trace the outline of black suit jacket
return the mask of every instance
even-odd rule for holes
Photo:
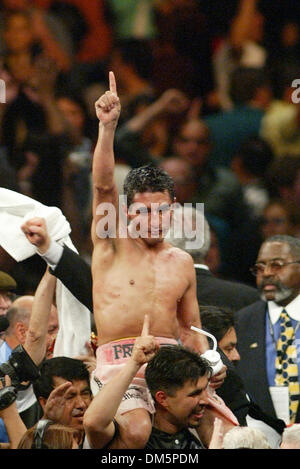
[[[208,270],[196,266],[197,288],[197,296],[199,305],[209,305],[229,308],[234,312],[235,312],[251,304],[259,299],[259,292],[254,288],[237,282],[229,281],[217,278]]]
[[[60,280],[80,302],[88,308],[93,313],[92,284],[91,266],[86,262],[75,252],[66,246],[64,246],[62,256],[55,270],[50,269],[50,272]]]
[[[221,387],[216,390],[216,392],[224,401],[234,414],[238,420],[240,425],[245,426],[247,425],[246,417],[249,412],[250,403],[247,397],[243,383],[234,366],[228,359],[221,349],[217,348],[218,352],[220,353],[223,364],[227,367],[226,373],[226,377]]]
[[[266,325],[266,310],[267,306],[266,302],[260,300],[236,313],[236,328],[238,347],[241,359],[237,366],[237,370],[243,381],[247,392],[252,400],[259,405],[262,410],[268,414],[274,417],[276,416],[275,411],[269,390],[266,365],[266,345],[265,341]],[[296,422],[300,423],[300,405],[296,417]]]

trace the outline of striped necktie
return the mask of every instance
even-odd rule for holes
[[[290,318],[285,309],[283,309],[280,316],[280,335],[277,343],[276,356],[276,363],[275,361],[276,371],[275,382],[277,386],[288,386],[290,399],[289,398],[290,423],[294,423],[296,417],[300,395],[300,389],[298,375],[297,352],[295,341],[295,332]]]

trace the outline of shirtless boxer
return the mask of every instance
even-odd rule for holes
[[[96,103],[96,114],[99,120],[99,135],[93,158],[93,183],[94,187],[92,237],[94,246],[92,263],[94,314],[98,335],[97,366],[95,376],[102,385],[118,372],[130,355],[135,337],[139,336],[146,313],[150,318],[150,334],[158,338],[160,344],[175,344],[180,339],[184,345],[202,353],[208,348],[206,338],[190,329],[191,324],[201,329],[201,324],[196,294],[196,280],[193,261],[189,254],[165,242],[162,221],[163,215],[172,210],[172,205],[175,201],[172,180],[165,172],[156,168],[138,168],[129,173],[124,185],[125,193],[128,197],[128,207],[126,213],[129,224],[126,236],[119,236],[118,224],[123,222],[119,212],[119,202],[117,189],[113,178],[114,170],[114,159],[113,142],[121,107],[117,92],[114,74],[110,71],[109,78],[110,88]],[[127,431],[124,443],[125,448],[144,448],[151,431],[151,421],[148,414],[154,411],[153,403],[146,402],[147,393],[138,375],[133,387],[125,396],[119,412],[118,419]],[[133,213],[130,209],[131,202],[141,207],[148,222],[146,231],[136,238],[132,237],[132,225],[139,212]],[[151,217],[151,204],[158,204],[162,210],[157,217]],[[116,210],[101,214],[101,204],[111,204]],[[115,226],[115,219],[109,219],[110,216],[117,216],[117,229],[109,232],[109,228]],[[218,379],[223,380],[224,375]]]
[[[92,264],[94,311],[96,325],[99,332],[99,347],[97,353],[99,364],[95,374],[105,376],[105,371],[101,371],[104,359],[113,353],[113,362],[122,362],[142,328],[145,314],[150,316],[150,334],[158,338],[161,343],[175,343],[180,339],[182,343],[202,353],[208,348],[206,338],[190,330],[190,326],[194,325],[201,328],[199,309],[196,296],[196,279],[192,258],[184,252],[165,243],[162,223],[163,213],[170,211],[175,200],[173,192],[173,182],[167,174],[157,168],[138,168],[129,173],[124,184],[124,191],[128,198],[127,216],[129,223],[127,236],[119,237],[118,223],[122,223],[122,218],[118,212],[119,208],[118,192],[113,178],[114,170],[114,159],[113,142],[121,108],[118,96],[114,74],[109,72],[109,89],[96,103],[96,114],[99,120],[99,135],[93,158],[93,184],[94,188],[92,238],[94,246]],[[151,423],[147,411],[143,407],[133,410],[128,407],[122,417],[128,427],[128,436],[130,447],[143,448],[151,432]],[[129,210],[132,203],[137,207],[142,206],[142,210],[148,209],[144,216],[148,219],[147,230],[138,238],[131,237],[131,225],[137,214]],[[103,216],[107,222],[105,229],[109,228],[110,222],[106,213],[100,214],[99,206],[104,203],[113,204],[118,222],[116,232],[105,234],[99,230]],[[158,217],[151,217],[151,204],[159,204],[162,210]],[[110,378],[109,369],[106,378]],[[114,219],[110,225],[114,227]]]

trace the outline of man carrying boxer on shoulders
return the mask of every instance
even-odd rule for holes
[[[98,336],[97,363],[95,378],[100,387],[112,378],[124,365],[130,356],[136,338],[140,335],[145,315],[149,315],[150,329],[149,333],[156,338],[161,345],[178,344],[178,341],[200,353],[204,353],[208,346],[205,336],[191,330],[192,325],[202,328],[196,294],[196,276],[192,258],[189,254],[165,242],[164,237],[168,230],[175,198],[173,182],[169,175],[159,168],[148,166],[131,170],[124,183],[124,192],[127,197],[126,218],[120,209],[119,198],[113,175],[115,166],[113,144],[121,108],[118,96],[114,74],[109,72],[109,91],[102,95],[96,103],[96,114],[99,120],[99,133],[93,159],[93,214],[92,233],[93,247],[92,266],[94,315]],[[151,420],[148,415],[155,412],[141,369],[126,394],[118,411],[118,418],[122,420],[122,426],[128,429],[124,443],[124,448],[144,448],[151,432]],[[212,385],[216,387],[224,381],[225,371],[223,370],[212,379]],[[31,230],[29,221],[24,229]]]

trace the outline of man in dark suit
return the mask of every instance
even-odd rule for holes
[[[234,371],[230,368],[225,381],[229,378],[229,383],[227,383],[227,388],[223,386],[219,389],[223,392],[222,398],[226,401],[229,407],[228,401],[233,407],[241,403],[242,392],[246,393],[244,385],[240,376],[237,376],[235,369],[240,360],[240,355],[237,349],[237,344],[236,327],[233,313],[229,310],[225,308],[212,306],[203,306],[201,309],[201,319],[202,327],[209,332],[216,338],[220,349],[234,366]],[[272,448],[279,448],[280,437],[285,427],[285,422],[264,412],[261,408],[248,397],[248,411],[245,415],[245,425],[259,428],[266,433]],[[245,414],[246,407],[245,405],[239,408],[238,416],[241,411]],[[239,393],[235,392],[239,385]]]
[[[300,332],[299,328],[300,320],[300,239],[278,234],[267,239],[261,246],[253,272],[256,276],[257,286],[261,294],[261,300],[241,310],[236,313],[236,329],[241,359],[238,365],[238,371],[243,380],[246,390],[252,399],[268,414],[276,416],[275,406],[272,397],[275,393],[281,393],[279,398],[282,405],[285,401],[287,409],[291,402],[296,402],[296,409],[290,411],[291,422],[300,422],[300,407],[298,403],[300,399],[300,395],[296,393],[291,400],[289,392],[289,377],[291,373],[286,371],[286,365],[284,361],[284,355],[277,351],[278,340],[281,334],[280,329],[284,329],[280,320],[281,316],[286,317],[294,329],[293,343],[295,356],[290,360],[299,367],[300,351],[294,346],[300,339]],[[281,369],[282,378],[287,373],[285,385],[279,385],[280,381],[278,376]],[[299,378],[294,378],[295,383],[299,382]]]
[[[210,248],[210,228],[204,216],[198,213],[198,217],[203,216],[203,242],[202,247],[190,249],[186,247],[186,243],[187,239],[176,237],[171,230],[168,240],[171,244],[188,252],[193,258],[196,271],[197,283],[197,295],[201,315],[201,305],[209,306],[208,305],[228,308],[234,312],[242,308],[251,304],[259,299],[259,294],[256,289],[247,285],[241,283],[230,281],[215,277],[210,271],[205,262],[205,260]],[[197,229],[196,225],[197,213],[194,208],[184,207],[185,214],[187,215],[184,224],[192,222],[192,230]]]
[[[242,308],[252,303],[258,299],[258,293],[255,288],[238,282],[230,281],[215,277],[204,264],[199,263],[195,264],[197,283],[197,294],[199,305],[225,306],[229,308],[233,311],[237,311]]]

